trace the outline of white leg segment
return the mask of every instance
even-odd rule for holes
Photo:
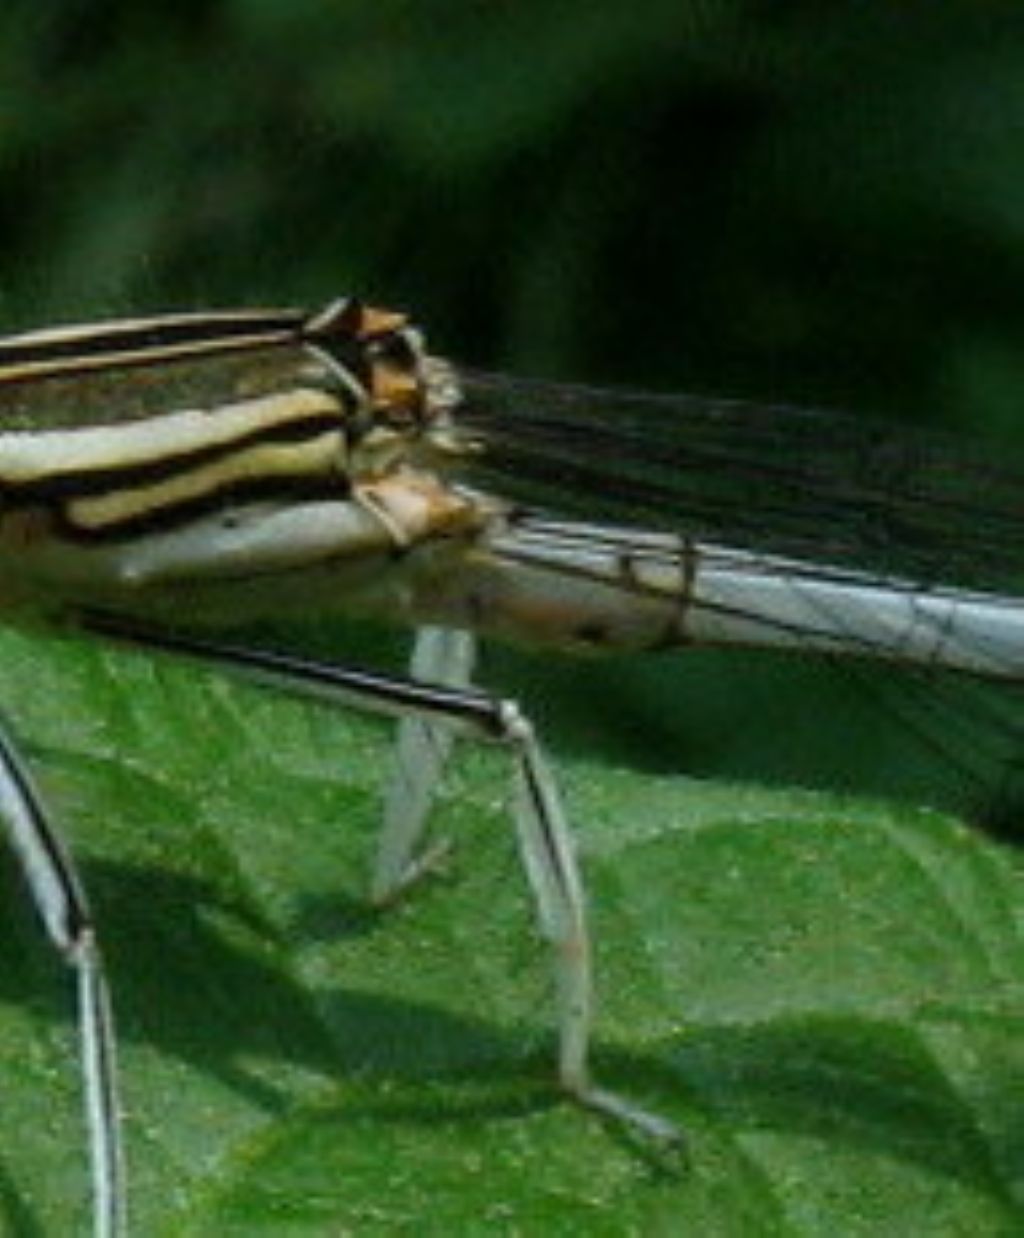
[[[586,916],[585,896],[573,840],[556,781],[535,736],[533,726],[512,701],[498,703],[504,717],[504,739],[515,761],[516,802],[515,819],[522,860],[536,903],[539,925],[553,946],[559,1033],[559,1083],[568,1094],[587,1106],[635,1128],[659,1142],[678,1144],[682,1136],[676,1125],[594,1085],[590,1077],[589,1052],[594,1007],[592,951]]]
[[[445,841],[417,854],[426,827],[432,800],[456,738],[451,726],[443,721],[407,715],[398,723],[393,772],[385,794],[384,813],[371,880],[371,902],[378,907],[390,903],[436,864],[448,849]],[[469,632],[426,626],[418,630],[410,664],[410,678],[419,682],[457,689],[469,688],[476,657],[476,638]]]
[[[126,1208],[117,1088],[116,1045],[109,995],[81,880],[71,855],[43,810],[41,800],[14,745],[0,726],[0,813],[5,821],[38,912],[55,947],[77,974],[80,1053],[93,1194],[93,1227],[96,1238],[118,1238],[126,1232]]]

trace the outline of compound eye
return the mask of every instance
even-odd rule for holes
[[[369,368],[368,388],[372,405],[379,417],[393,427],[404,428],[421,420],[425,388],[422,361],[422,345],[418,333],[408,328],[396,331],[390,331],[366,342],[365,355]]]

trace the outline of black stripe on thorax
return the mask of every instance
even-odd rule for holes
[[[40,331],[0,339],[0,383],[25,381],[104,369],[150,365],[301,342],[304,314],[295,310],[187,314],[125,320]]]
[[[63,540],[85,545],[114,544],[146,535],[171,532],[204,517],[222,511],[226,527],[231,523],[231,508],[257,502],[295,503],[325,501],[345,502],[351,497],[351,481],[343,474],[332,475],[278,476],[235,479],[204,494],[160,507],[95,529],[83,527],[68,519],[60,507],[54,511],[54,530]]]

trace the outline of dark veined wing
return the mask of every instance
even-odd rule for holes
[[[872,573],[910,589],[935,583],[1014,594],[1024,585],[1024,470],[957,436],[925,433],[837,414],[690,396],[638,394],[460,371],[464,400],[456,417],[482,443],[468,479],[497,494],[547,512],[688,536],[821,565]],[[1018,683],[988,683],[941,673],[942,667],[917,667],[883,675],[856,660],[837,659],[846,694],[865,695],[919,742],[959,783],[958,800],[1009,837],[1024,838],[1024,688]]]
[[[464,396],[457,420],[481,440],[483,449],[472,467],[472,478],[497,493],[543,510],[673,532],[725,544],[920,581],[1011,592],[1024,585],[1024,470],[952,435],[917,433],[883,423],[831,413],[683,395],[652,395],[520,379],[468,370],[459,372]]]

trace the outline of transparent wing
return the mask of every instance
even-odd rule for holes
[[[470,371],[460,374],[466,399],[458,419],[481,439],[483,450],[473,468],[481,484],[540,509],[589,518],[601,517],[660,531],[672,531],[725,544],[931,582],[1011,591],[1024,584],[1024,469],[951,436],[923,434],[842,415],[682,395],[656,396],[524,380]]]
[[[470,373],[462,375],[466,401],[458,417],[482,442],[471,480],[528,507],[592,521],[599,519],[802,560],[798,575],[847,569],[877,574],[887,585],[911,592],[935,583],[1014,594],[1024,583],[1024,470],[956,437],[921,433],[840,415],[687,396],[652,396]],[[836,699],[861,696],[900,725],[944,772],[941,779],[976,816],[1010,836],[1024,837],[1020,808],[1024,803],[1024,688],[1017,682],[985,683],[927,666],[880,674],[859,660],[828,657],[842,681]]]

